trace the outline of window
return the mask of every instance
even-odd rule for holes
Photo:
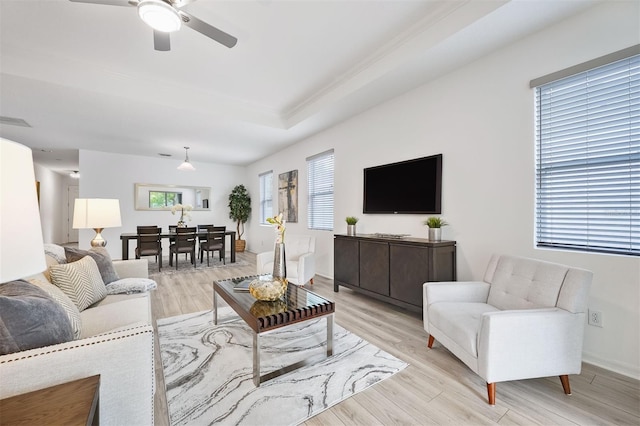
[[[624,59],[611,60],[624,51],[613,53],[605,65],[602,57],[596,61],[598,66],[594,67],[593,62],[581,65],[581,71],[562,78],[531,85],[535,87],[536,105],[536,167],[537,181],[536,214],[536,242],[538,247],[551,247],[640,256],[640,62],[639,47],[625,49],[634,55],[626,54]]]
[[[259,175],[260,197],[260,224],[267,224],[266,218],[273,216],[272,209],[272,192],[273,194],[272,182],[273,172],[269,171]]]
[[[333,230],[334,202],[334,152],[332,150],[307,158],[308,184],[308,228],[320,230]]]
[[[169,207],[178,204],[182,203],[182,193],[175,192],[155,191],[149,191],[149,208],[156,208]]]

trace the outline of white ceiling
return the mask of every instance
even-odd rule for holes
[[[171,35],[171,52],[154,51],[152,30],[138,18],[136,8],[80,3],[63,0],[0,0],[0,116],[24,119],[31,127],[0,124],[0,135],[33,148],[35,161],[59,172],[78,169],[78,149],[82,149],[158,157],[159,153],[172,154],[178,163],[184,158],[184,146],[189,146],[191,161],[244,165],[275,152],[511,42],[592,6],[598,0],[453,0],[435,1],[399,0],[242,0],[226,1],[198,0],[184,7],[187,12],[239,38],[236,46],[229,49],[187,27]]]

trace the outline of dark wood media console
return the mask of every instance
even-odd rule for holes
[[[343,286],[375,298],[415,312],[422,312],[422,285],[426,282],[456,280],[456,241],[433,242],[426,239],[412,238],[386,238],[374,235],[349,236],[337,233],[334,237],[334,291],[339,292],[339,286]]]

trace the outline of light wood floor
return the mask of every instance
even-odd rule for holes
[[[587,364],[583,365],[582,375],[570,376],[573,395],[565,396],[558,377],[501,383],[497,385],[496,405],[492,407],[486,403],[486,383],[437,343],[431,351],[426,347],[427,335],[423,328],[421,315],[408,312],[341,288],[339,293],[333,293],[333,280],[316,276],[312,290],[336,302],[336,323],[410,364],[405,370],[308,420],[305,426],[326,425],[420,425],[435,424],[568,425],[640,425],[640,382]],[[212,308],[212,280],[255,274],[255,254],[238,252],[238,258],[249,262],[248,266],[220,268],[194,273],[157,276],[158,289],[152,293],[153,320]],[[155,420],[157,425],[168,425],[168,420],[161,363],[157,350],[156,337],[156,377]]]

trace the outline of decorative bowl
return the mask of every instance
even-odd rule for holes
[[[252,296],[258,300],[263,301],[275,301],[281,298],[286,292],[288,283],[286,278],[282,280],[274,279],[270,278],[268,279],[261,279],[259,278],[252,281],[249,285],[249,291]]]

